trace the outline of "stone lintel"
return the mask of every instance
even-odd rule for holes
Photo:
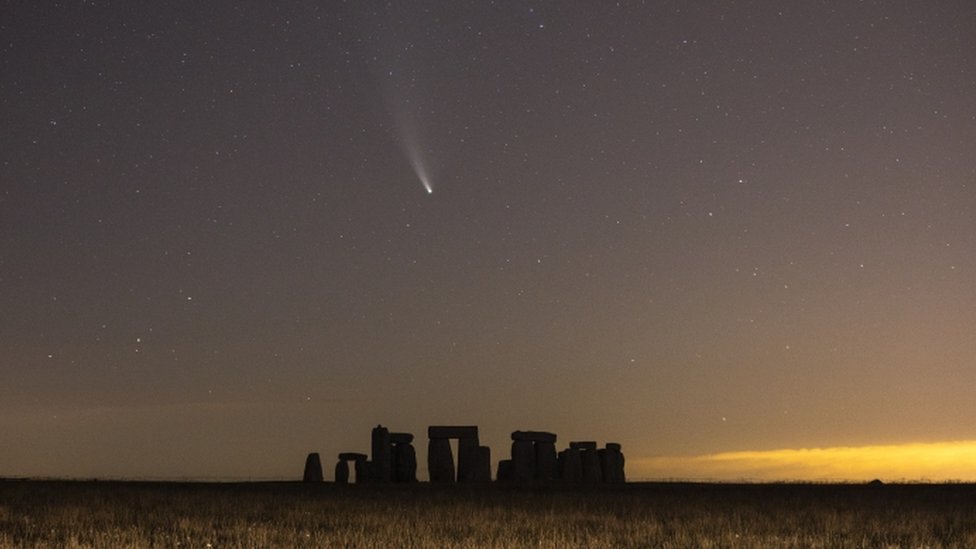
[[[390,442],[394,444],[408,444],[413,442],[414,435],[410,433],[393,433],[389,433]]]
[[[512,441],[528,441],[535,442],[556,443],[557,435],[553,433],[541,431],[516,431],[511,434]]]
[[[597,443],[594,441],[574,441],[570,443],[569,447],[574,449],[585,450],[593,450],[597,449]]]

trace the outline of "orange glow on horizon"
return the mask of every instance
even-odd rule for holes
[[[638,458],[628,465],[629,476],[634,479],[654,479],[786,481],[865,481],[877,478],[884,481],[915,480],[934,481],[976,481],[976,441],[948,441],[944,442],[913,443],[851,447],[839,447],[726,452],[699,456]]]

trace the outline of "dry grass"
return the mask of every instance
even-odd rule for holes
[[[487,547],[976,547],[976,487],[965,485],[891,485],[887,486],[646,484],[580,489],[541,487],[334,486],[285,483],[236,484],[0,481],[0,547]]]

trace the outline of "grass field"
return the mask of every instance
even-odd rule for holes
[[[177,483],[21,481],[0,481],[0,547],[555,547],[976,547],[976,485],[857,485],[759,484],[753,485],[654,483],[594,488],[483,486],[309,486],[296,483]]]

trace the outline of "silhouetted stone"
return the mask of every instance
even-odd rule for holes
[[[416,474],[417,464],[415,450],[411,443],[398,443],[393,446],[394,468],[393,473],[395,482],[417,482]]]
[[[513,473],[513,461],[509,459],[507,460],[500,460],[498,466],[496,479],[500,482],[510,482],[514,480]]]
[[[616,450],[611,449],[611,444],[607,445],[609,451],[613,452],[614,456],[613,482],[623,483],[626,482],[625,469],[625,459],[624,455],[620,449],[620,445],[616,443]]]
[[[356,484],[363,484],[369,482],[370,478],[370,463],[364,458],[362,459],[356,459],[354,462],[354,467],[356,478]]]
[[[391,477],[390,475],[391,482],[397,482],[397,470],[398,466],[397,445],[391,443],[390,448],[390,457]]]
[[[581,452],[583,479],[584,483],[598,483],[603,481],[602,470],[600,459],[597,449],[586,449]]]
[[[625,482],[623,467],[624,463],[623,455],[620,451],[620,444],[608,443],[605,449],[598,450],[598,454],[600,459],[603,481],[609,483],[620,483]]]
[[[428,462],[429,472],[432,482],[440,482],[469,481],[478,478],[478,426],[428,426],[429,443]],[[455,466],[450,447],[449,439],[458,439],[458,452],[457,475],[455,478]]]
[[[457,482],[469,482],[477,479],[478,473],[478,466],[479,446],[477,438],[460,438],[458,441],[458,455],[457,478]]]
[[[884,485],[884,482],[879,479],[874,479],[867,483],[867,486],[874,487],[879,487]]]
[[[569,447],[572,449],[582,450],[586,450],[590,449],[595,450],[597,449],[597,443],[594,441],[573,441],[575,442],[570,442]]]
[[[389,433],[389,437],[390,443],[395,444],[408,444],[412,443],[414,439],[414,435],[410,433]]]
[[[478,426],[428,426],[428,438],[433,439],[447,439],[478,438]]]
[[[490,447],[486,446],[478,446],[477,464],[475,474],[472,480],[479,482],[491,482],[491,454]]]
[[[547,442],[537,441],[535,444],[536,479],[542,481],[549,481],[553,480],[556,472],[556,461],[557,457],[554,442]]]
[[[371,442],[372,458],[371,475],[371,479],[380,482],[390,482],[392,478],[391,472],[392,468],[391,455],[391,448],[389,432],[387,428],[378,425],[372,431]]]
[[[303,482],[323,482],[323,471],[320,457],[318,453],[309,453],[306,459],[303,476]]]
[[[528,440],[514,440],[512,444],[512,477],[515,482],[523,483],[531,481],[535,479],[535,447],[534,443]]]
[[[512,441],[525,441],[538,442],[555,443],[557,438],[556,434],[547,432],[537,431],[516,431],[511,434]]]
[[[431,483],[453,483],[455,480],[455,472],[452,449],[448,438],[431,438],[429,442],[428,451],[428,469]]]
[[[340,484],[344,484],[348,483],[349,479],[350,472],[348,462],[344,460],[341,460],[336,463],[335,470],[335,483]]]
[[[356,483],[365,483],[370,475],[369,470],[369,465],[366,454],[351,452],[338,453],[338,462],[335,468],[335,477],[337,483],[348,483],[350,470],[348,464],[349,461],[354,462],[356,478]]]
[[[578,483],[582,481],[583,477],[583,468],[582,464],[581,453],[579,449],[571,447],[559,453],[558,462],[559,479],[565,482],[572,483]]]

